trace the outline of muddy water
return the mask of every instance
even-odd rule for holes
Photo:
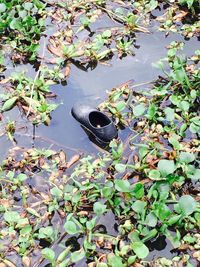
[[[83,71],[74,66],[72,68],[71,74],[67,85],[63,86],[59,85],[53,86],[52,89],[58,95],[57,102],[62,102],[63,104],[53,113],[52,120],[50,127],[42,126],[36,129],[36,134],[56,141],[57,143],[92,153],[98,152],[98,148],[91,142],[85,132],[73,118],[70,112],[74,102],[81,101],[87,102],[95,106],[106,98],[106,90],[109,90],[129,80],[134,80],[136,84],[151,81],[156,78],[160,72],[151,65],[166,55],[166,51],[165,47],[172,41],[176,40],[185,42],[185,53],[190,56],[199,47],[196,38],[189,41],[184,41],[184,39],[177,35],[173,34],[166,38],[162,32],[156,32],[153,34],[141,34],[137,36],[137,46],[139,47],[134,49],[135,53],[135,57],[129,56],[122,60],[114,58],[107,66],[99,64],[94,70]]]
[[[80,101],[88,102],[93,105],[96,106],[106,98],[106,91],[129,80],[134,80],[135,84],[151,81],[156,78],[160,71],[152,67],[152,63],[157,61],[166,54],[165,47],[172,41],[178,40],[185,43],[184,53],[191,56],[198,47],[198,41],[194,38],[189,41],[185,41],[180,35],[172,34],[166,38],[163,33],[155,32],[152,34],[138,34],[136,43],[135,56],[128,56],[122,60],[114,58],[107,66],[99,64],[94,70],[83,71],[72,65],[71,75],[69,79],[67,85],[56,85],[51,87],[52,91],[58,95],[56,102],[62,104],[53,114],[51,124],[49,127],[42,125],[34,129],[27,121],[26,118],[22,118],[17,109],[11,111],[6,114],[8,120],[17,120],[17,132],[15,136],[19,146],[31,147],[32,146],[46,148],[62,148],[69,153],[73,153],[77,150],[96,154],[100,151],[97,146],[92,143],[86,133],[72,117],[70,112],[72,107],[75,102]],[[148,260],[158,257],[163,257],[171,258],[177,254],[172,249],[171,244],[161,237],[160,239],[148,244],[151,252],[148,258]],[[7,140],[5,135],[0,138],[1,156],[5,155],[8,148],[14,145]],[[114,226],[110,225],[110,221],[114,222],[115,218],[112,214],[107,214],[105,226],[108,232],[115,235]],[[30,64],[25,66],[18,66],[16,70],[28,69],[33,78],[36,72]],[[120,132],[121,137],[125,139],[127,134],[126,130]],[[78,266],[86,266],[86,262],[81,262]],[[67,237],[62,243],[67,242]],[[37,138],[33,139],[33,133]],[[77,241],[81,244],[81,239]]]

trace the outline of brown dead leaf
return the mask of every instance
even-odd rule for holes
[[[71,67],[72,66],[68,65],[65,67],[64,74],[64,75],[66,78],[69,77],[71,71]]]
[[[11,260],[4,259],[3,261],[6,265],[6,267],[15,267],[17,266],[10,261]]]
[[[0,84],[5,84],[9,82],[10,80],[10,78],[4,78],[6,79],[2,79],[0,82]]]
[[[28,257],[27,256],[23,256],[22,261],[24,267],[30,267],[31,265],[31,259]]]
[[[66,163],[66,155],[64,151],[62,149],[59,154],[60,162],[61,165],[65,165]]]
[[[81,156],[79,155],[74,155],[69,161],[66,166],[66,168],[69,168],[79,160]]]
[[[174,16],[173,19],[175,22],[179,22],[183,20],[182,19],[188,14],[188,12],[182,11],[180,11],[180,13]]]
[[[63,54],[60,48],[61,47],[55,47],[51,45],[47,45],[47,49],[53,54],[59,57],[63,57]]]

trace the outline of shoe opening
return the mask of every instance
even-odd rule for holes
[[[105,115],[97,111],[98,112],[94,111],[90,113],[89,116],[89,120],[92,126],[98,128],[100,128],[106,126],[111,122],[109,118]]]

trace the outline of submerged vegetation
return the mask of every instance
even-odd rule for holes
[[[177,32],[188,38],[199,35],[199,9],[199,0],[158,1],[106,1],[102,0],[48,1],[35,0],[30,2],[19,0],[3,0],[0,4],[0,67],[1,109],[0,118],[2,131],[0,136],[6,135],[14,145],[6,154],[0,165],[0,266],[34,267],[45,266],[57,267],[78,266],[100,267],[185,266],[197,266],[200,262],[200,197],[199,181],[200,177],[199,144],[200,122],[199,110],[200,100],[200,73],[198,66],[200,59],[199,49],[190,57],[183,54],[184,42],[172,41],[167,48],[166,57],[153,64],[163,73],[153,82],[139,85],[128,82],[111,90],[106,100],[99,105],[100,109],[112,116],[119,130],[124,128],[128,129],[129,134],[123,142],[120,138],[111,142],[105,151],[95,156],[80,153],[68,156],[68,151],[42,148],[29,148],[17,146],[15,138],[16,125],[14,121],[9,120],[7,113],[15,112],[17,106],[23,118],[35,125],[44,124],[49,125],[51,121],[51,112],[59,106],[54,100],[55,95],[51,89],[51,85],[64,82],[69,78],[72,65],[84,70],[93,69],[99,64],[108,62],[114,57],[121,58],[134,55],[137,42],[137,34],[149,34],[153,31],[150,21],[155,20],[156,29],[166,33]],[[30,77],[28,72],[8,72],[14,65],[29,63],[36,66],[35,77]],[[173,252],[170,257],[159,255],[153,259],[150,254],[156,246],[159,252],[166,247]],[[101,24],[104,19],[108,26],[101,28]]]

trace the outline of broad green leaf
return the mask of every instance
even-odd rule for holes
[[[147,257],[149,253],[149,250],[146,245],[139,241],[138,242],[134,242],[132,245],[132,248],[134,252],[137,256],[138,258],[143,259]]]
[[[185,152],[181,152],[180,154],[180,158],[179,156],[181,162],[183,162],[187,164],[194,161],[195,159],[195,155],[193,153]]]
[[[158,169],[160,172],[162,176],[162,177],[166,177],[168,175],[173,173],[176,169],[175,165],[173,160],[169,160],[163,159],[159,161],[158,164]]]
[[[53,227],[49,226],[45,227],[43,227],[39,229],[39,232],[38,237],[44,239],[42,238],[47,238],[51,237],[49,238],[53,237],[54,233]]]
[[[144,104],[140,104],[138,105],[133,107],[133,112],[134,116],[138,117],[144,114],[144,113],[146,109],[146,108]]]
[[[22,182],[26,180],[28,178],[26,174],[22,173],[18,175],[17,178],[18,180]]]
[[[114,267],[125,267],[125,264],[122,263],[122,261],[121,257],[117,256],[113,254],[108,254],[108,260],[109,266]]]
[[[18,98],[19,97],[13,97],[5,101],[2,108],[2,112],[8,111],[9,110],[13,108]]]
[[[130,192],[130,183],[126,180],[118,180],[120,179],[114,181],[116,190],[120,192]]]
[[[133,190],[132,188],[133,191],[133,195],[134,193],[135,198],[139,199],[143,197],[144,195],[144,185],[141,183],[137,183],[133,185]]]
[[[42,255],[43,257],[51,262],[53,262],[55,259],[55,253],[52,249],[48,248],[44,248],[42,251]]]
[[[0,13],[1,13],[5,12],[7,8],[5,4],[4,3],[0,3]]]
[[[20,218],[20,214],[19,216],[18,212],[14,211],[8,211],[4,213],[4,218],[6,222],[11,223],[17,223]]]
[[[174,109],[168,107],[164,109],[165,114],[167,122],[168,121],[173,121],[174,119],[174,113],[175,115]]]
[[[119,163],[115,165],[115,168],[117,172],[121,173],[125,172],[126,168],[126,165],[124,164]]]
[[[145,209],[145,208],[147,205],[148,204],[144,201],[137,200],[131,205],[133,206],[131,206],[133,210],[137,213],[143,213]]]
[[[50,191],[53,196],[59,199],[61,199],[63,195],[63,191],[61,190],[57,187],[53,187]]]
[[[191,214],[196,210],[197,204],[196,200],[193,197],[189,195],[183,195],[185,196],[181,196],[179,200],[179,206],[183,213],[183,214],[187,216]]]
[[[179,108],[183,111],[187,112],[189,110],[190,106],[189,102],[185,101],[181,101],[179,104]]]
[[[181,217],[181,215],[174,215],[168,219],[167,224],[171,226],[172,225],[177,223]]]
[[[95,213],[99,216],[103,214],[106,210],[107,206],[99,202],[95,202],[93,206],[93,209]]]
[[[155,227],[157,224],[157,217],[153,214],[155,213],[151,212],[146,216],[145,223],[145,224],[151,227]]]
[[[150,170],[149,174],[149,178],[153,180],[159,180],[160,178],[160,172],[157,170]]]
[[[67,233],[73,235],[77,233],[78,231],[75,223],[71,221],[66,221],[64,225],[64,228]]]
[[[71,252],[71,260],[74,264],[75,263],[79,261],[85,257],[85,253],[84,250],[81,249],[81,250],[73,252],[72,254]]]

